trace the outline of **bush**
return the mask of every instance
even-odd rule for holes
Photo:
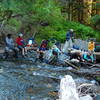
[[[92,17],[91,20],[92,25],[98,30],[100,30],[100,15],[96,15]]]
[[[74,22],[67,21],[63,23],[58,23],[54,25],[55,24],[50,24],[50,25],[46,27],[42,27],[40,30],[40,33],[38,35],[42,38],[49,39],[50,38],[54,38],[58,40],[59,41],[64,42],[66,39],[66,32],[70,29],[72,29],[70,28],[74,29],[76,36],[76,38],[88,39],[89,38],[95,38],[96,37],[98,41],[99,39],[98,35],[99,37],[99,32],[93,30],[91,27],[87,26]]]
[[[20,29],[21,25],[21,21],[18,20],[14,18],[11,18],[8,23],[10,23],[8,24],[16,29],[16,32]]]

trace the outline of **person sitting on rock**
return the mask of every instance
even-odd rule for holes
[[[94,58],[91,52],[87,52],[89,53],[84,53],[82,56],[83,60],[85,60],[85,61],[93,63],[94,62]]]
[[[56,52],[58,56],[61,52],[60,49],[55,45],[52,46],[52,51]]]
[[[37,50],[37,45],[34,39],[34,37],[33,39],[32,37],[28,39],[25,49],[26,53],[28,50]]]
[[[14,57],[18,58],[17,57],[17,50],[16,50],[14,42],[11,36],[13,35],[9,34],[8,34],[5,40],[6,44],[6,51],[10,52],[8,51],[12,50],[14,53]]]
[[[23,35],[24,34],[20,33],[17,38],[16,41],[17,46],[20,51],[21,51],[23,56],[25,55],[25,43],[23,37],[22,39]]]
[[[42,42],[40,46],[39,50],[37,50],[37,54],[38,52],[37,57],[36,59],[40,59],[38,60],[43,61],[43,57],[45,52],[47,49],[47,44],[48,44],[47,40],[42,40]]]
[[[77,60],[85,62],[85,61],[90,62],[94,63],[92,62],[94,62],[93,54],[92,56],[90,52],[86,53],[79,52],[76,52],[68,54],[70,55],[70,60],[74,59],[78,59]]]
[[[53,45],[52,48],[52,54],[49,60],[50,65],[51,64],[55,64],[53,63],[57,62],[59,55],[61,52],[59,48],[55,45]]]
[[[42,40],[42,42],[40,46],[39,51],[43,51],[47,50],[47,44],[48,44],[47,40]]]

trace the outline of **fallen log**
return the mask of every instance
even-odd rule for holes
[[[95,64],[89,67],[90,68],[96,67],[100,68],[100,64]]]
[[[81,68],[77,66],[76,66],[67,60],[64,61],[64,62],[74,68],[78,70]]]
[[[73,70],[69,70],[75,74],[78,74],[76,75],[87,77],[88,76],[94,78],[98,76],[100,76],[100,71],[90,72],[85,72]]]

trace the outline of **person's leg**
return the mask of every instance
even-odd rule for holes
[[[22,48],[22,54],[24,57],[25,53],[25,48]]]
[[[8,58],[9,54],[9,53],[5,51],[3,55],[3,58],[6,59]]]
[[[24,51],[26,55],[29,49],[29,47],[24,47]]]
[[[44,61],[43,60],[44,53],[42,52],[40,52],[39,57],[40,61]]]
[[[17,59],[18,57],[18,53],[16,49],[13,49],[14,53],[14,55]]]
[[[63,47],[62,52],[66,53],[67,52],[68,52],[69,43],[70,42],[66,41]]]
[[[13,51],[14,54],[12,55],[17,58],[18,57],[17,52],[17,51],[13,45],[9,46],[9,49]]]
[[[73,47],[73,43],[71,38],[69,41],[69,48],[72,48]]]

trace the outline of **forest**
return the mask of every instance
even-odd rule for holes
[[[0,0],[0,36],[2,41],[6,34],[11,33],[15,35],[13,36],[17,36],[18,33],[21,32],[25,35],[24,36],[28,38],[31,34],[39,43],[42,39],[54,38],[62,42],[66,41],[65,40],[66,32],[70,29],[74,29],[74,30],[76,34],[76,38],[81,38],[85,40],[89,38],[96,38],[97,41],[100,41],[100,0]]]

